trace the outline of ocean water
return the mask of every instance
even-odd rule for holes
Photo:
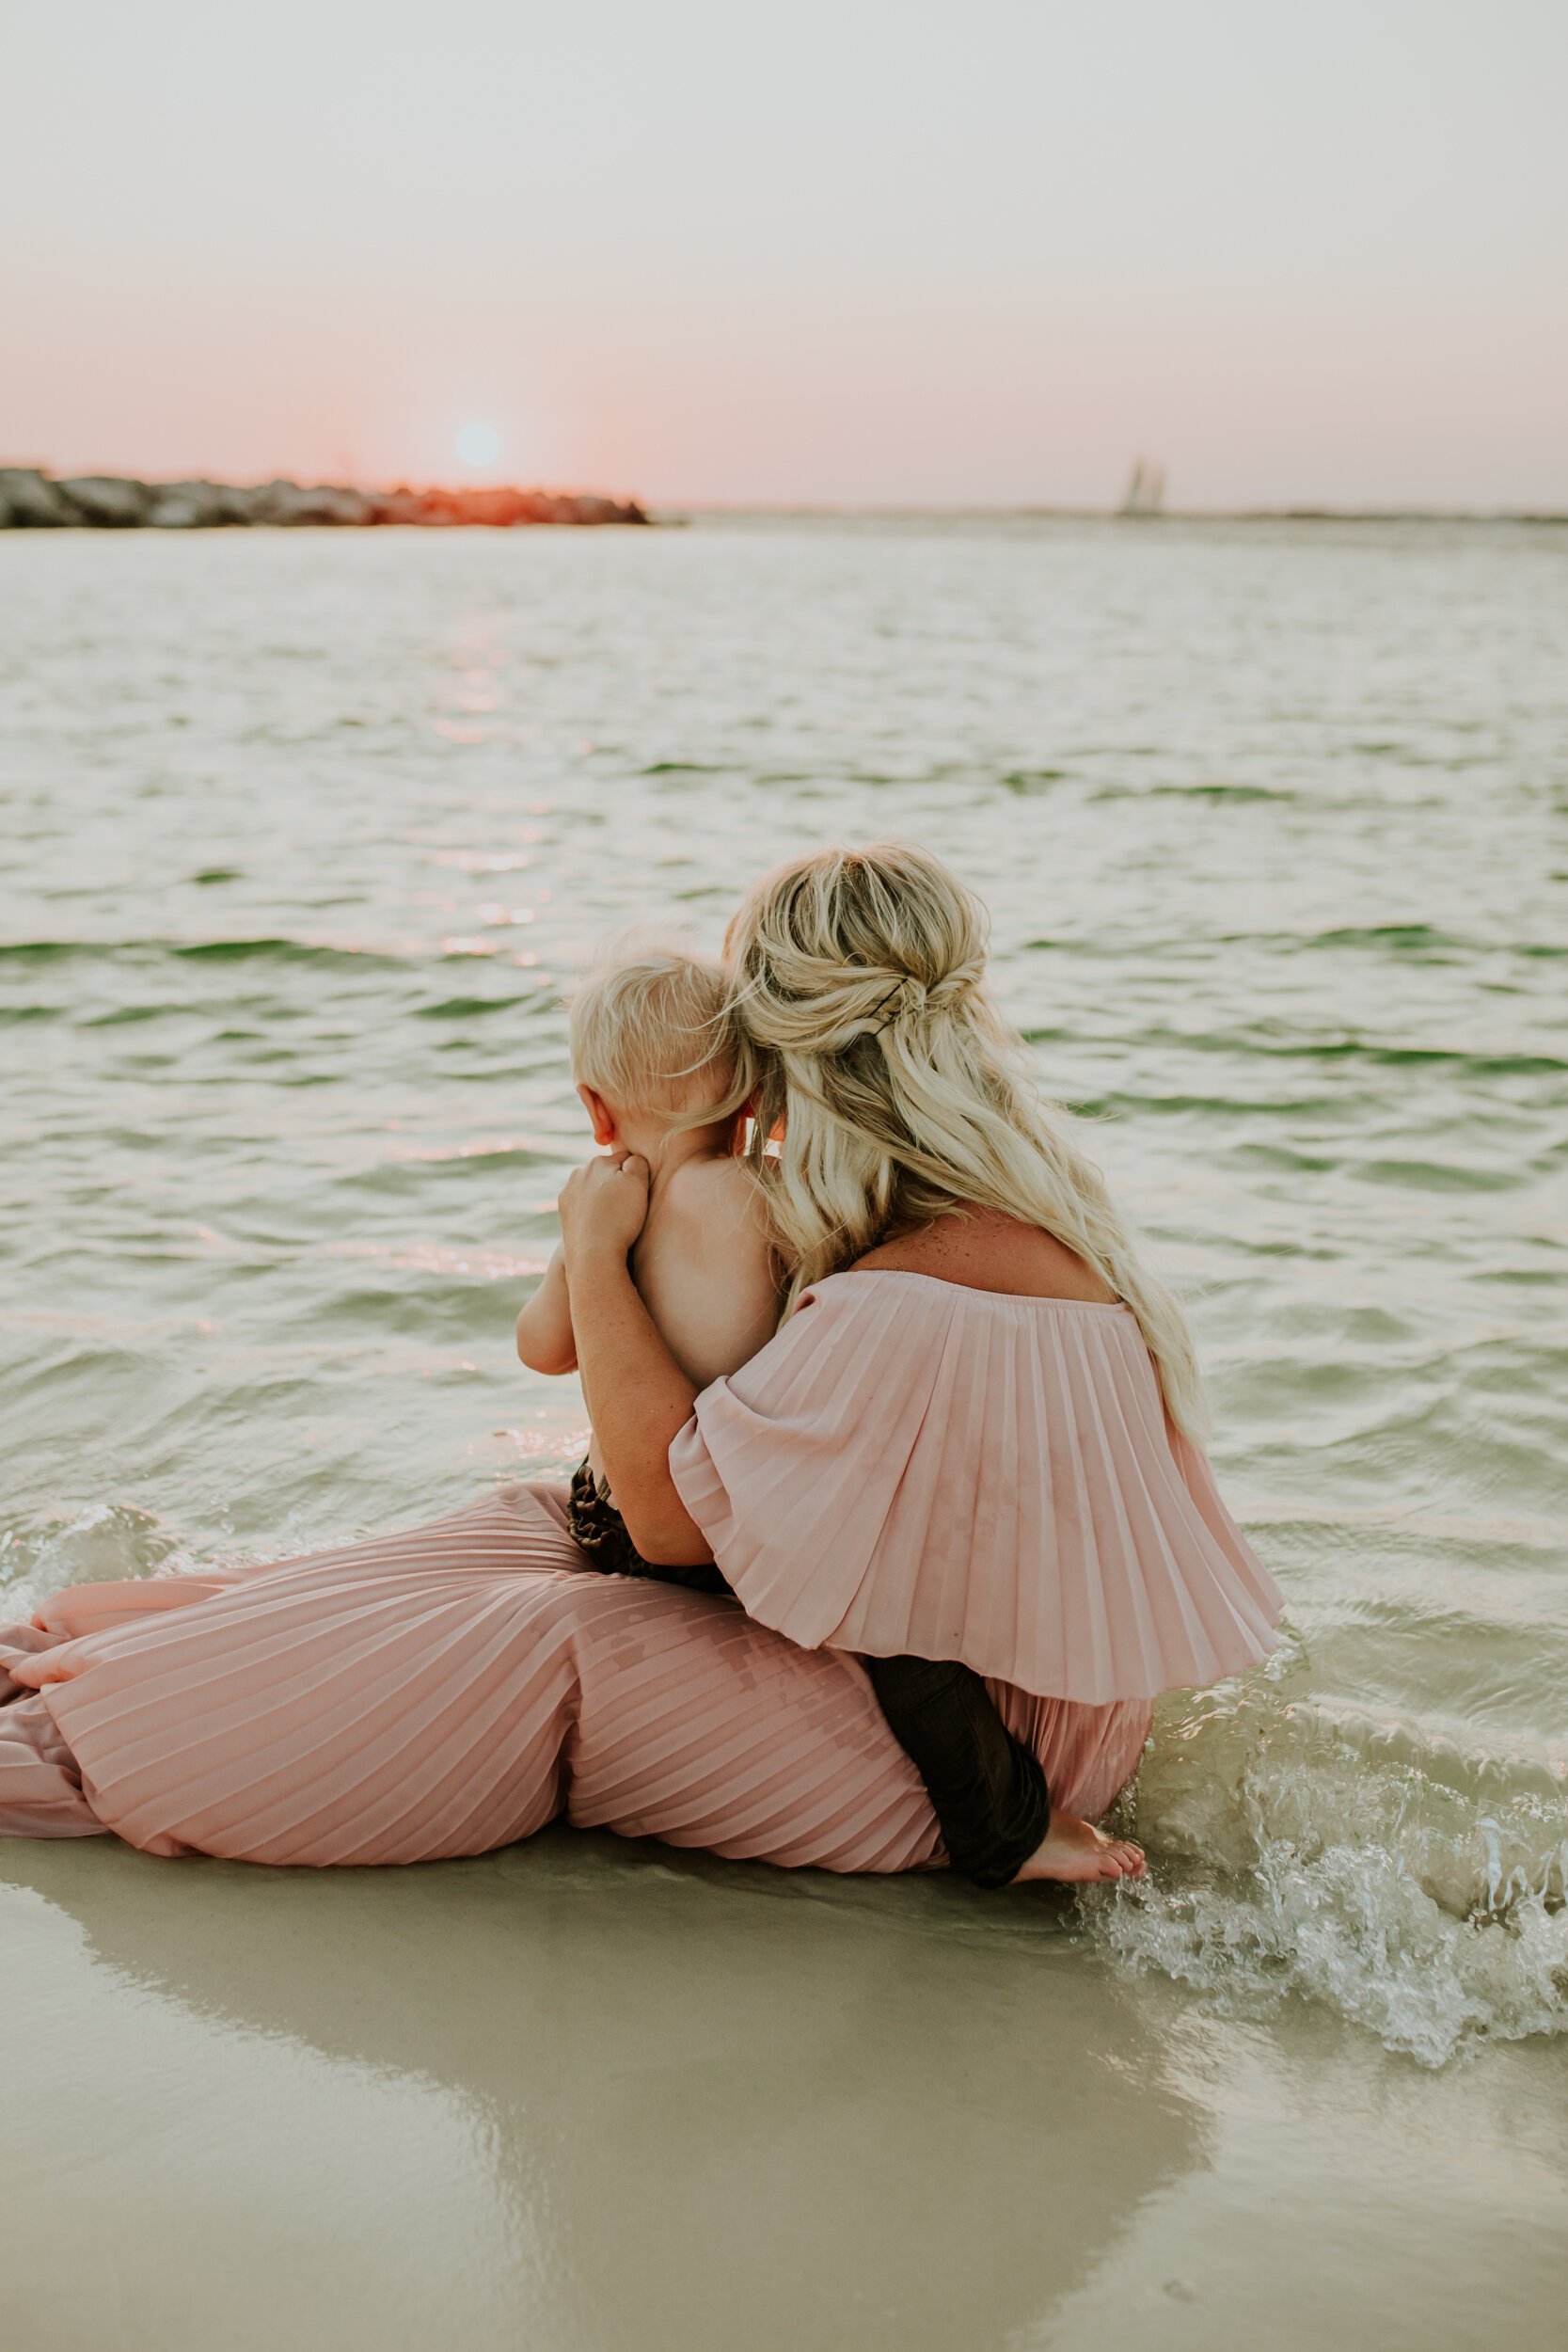
[[[1249,2020],[1311,2003],[1432,2067],[1484,2039],[1549,2035],[1568,2026],[1568,532],[1549,527],[735,519],[651,533],[54,535],[0,538],[0,1594],[12,1602],[81,1578],[162,1573],[229,1552],[259,1556],[442,1512],[498,1476],[566,1467],[582,1442],[581,1397],[516,1366],[509,1326],[552,1245],[554,1194],[588,1142],[568,1079],[562,988],[605,932],[650,926],[714,944],[744,883],[778,857],[832,837],[916,837],[952,858],[993,909],[997,985],[1054,1095],[1095,1120],[1094,1151],[1192,1308],[1211,1381],[1221,1484],[1289,1597],[1287,1641],[1259,1675],[1164,1704],[1129,1812],[1153,1858],[1149,1883],[1079,1905],[1068,1930],[1125,2001],[1180,1999]]]

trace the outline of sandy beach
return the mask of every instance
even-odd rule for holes
[[[27,2352],[72,2352],[128,2325],[170,2352],[462,2342],[486,2352],[531,2342],[559,2352],[721,2352],[741,2339],[779,2348],[1149,2346],[1171,2352],[1265,2340],[1291,2352],[1331,2342],[1394,2352],[1481,2352],[1510,2333],[1549,2342],[1568,2282],[1567,2049],[1504,2049],[1433,2074],[1319,2011],[1243,2026],[1204,2014],[1175,1987],[1125,1993],[1040,1906],[1000,1928],[992,1905],[947,1884],[873,1885],[739,1868],[551,1832],[531,1850],[401,1873],[248,1872],[236,1865],[160,1863],[107,1845],[0,1852],[0,1913],[11,2016],[27,2020],[10,2086],[26,2156],[5,2169],[9,2242],[44,2254],[49,2292],[27,2313]]]

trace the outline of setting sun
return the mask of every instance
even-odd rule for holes
[[[500,453],[500,437],[492,425],[480,421],[470,421],[460,428],[454,439],[457,454],[465,465],[476,469],[483,469],[495,464]]]

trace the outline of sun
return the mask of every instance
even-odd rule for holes
[[[467,467],[482,471],[495,464],[500,453],[500,436],[493,426],[485,422],[475,421],[464,424],[455,436],[455,446],[458,456]]]

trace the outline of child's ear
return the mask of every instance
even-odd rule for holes
[[[578,1084],[576,1090],[590,1119],[594,1143],[601,1147],[613,1146],[617,1140],[617,1130],[613,1113],[602,1097],[586,1085]]]

